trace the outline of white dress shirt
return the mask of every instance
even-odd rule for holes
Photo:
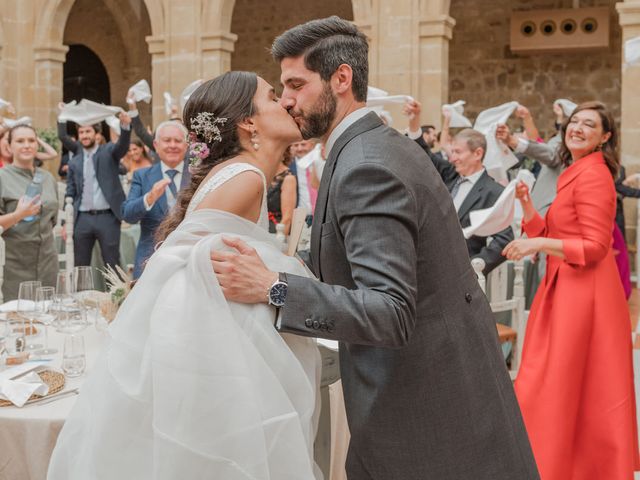
[[[108,210],[110,206],[99,185],[94,166],[94,158],[98,151],[99,145],[95,144],[91,149],[83,149],[83,193],[89,191],[87,185],[91,184],[90,190],[92,194],[89,199],[86,194],[82,196],[79,211],[102,210]]]
[[[456,211],[458,211],[461,206],[471,190],[485,171],[483,167],[482,169],[469,176],[465,177],[459,177],[465,180],[460,184],[458,192],[453,200]]]
[[[326,158],[328,159],[330,155],[332,149],[337,139],[346,131],[348,127],[372,111],[364,107],[362,107],[354,111],[345,117],[334,129],[329,136],[325,145]]]
[[[176,186],[177,191],[180,192],[180,186],[181,184],[184,166],[184,162],[181,161],[177,166],[173,168],[168,166],[163,162],[161,162],[161,168],[163,179],[167,179],[171,180],[170,176],[165,173],[169,170],[176,170],[178,173],[174,177],[174,182]],[[175,203],[176,199],[171,192],[169,186],[167,186],[164,193],[167,197],[167,203],[170,209]],[[148,211],[153,208],[153,204],[149,205],[148,198],[149,193],[144,195],[143,200],[145,208]]]

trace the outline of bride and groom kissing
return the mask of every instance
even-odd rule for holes
[[[48,479],[243,479],[300,480],[320,478],[312,457],[318,409],[319,360],[314,336],[340,341],[340,367],[351,439],[346,468],[349,480],[539,479],[519,409],[499,346],[492,313],[473,272],[452,201],[436,170],[416,143],[384,125],[375,113],[365,110],[368,75],[368,39],[351,23],[334,16],[296,26],[275,39],[271,52],[281,68],[282,97],[278,99],[272,86],[251,72],[229,72],[203,84],[190,98],[184,110],[185,126],[210,153],[194,167],[191,183],[158,231],[159,246],[110,328],[111,341],[96,364],[60,434],[49,468]],[[327,161],[321,181],[312,230],[310,264],[314,277],[297,259],[283,255],[267,231],[266,190],[287,146],[303,138],[320,138],[325,144]]]

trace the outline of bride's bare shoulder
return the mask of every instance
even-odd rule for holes
[[[214,189],[206,194],[206,195],[194,210],[207,209],[215,209],[225,211],[237,215],[253,222],[257,222],[259,218],[264,190],[262,178],[257,172],[251,170],[247,170],[236,174]]]

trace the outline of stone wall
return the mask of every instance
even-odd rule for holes
[[[616,118],[620,119],[621,51],[621,32],[615,7],[616,0],[581,0],[580,7],[610,6],[611,12],[610,26],[611,30],[609,49],[569,53],[517,54],[510,52],[510,12],[515,10],[570,8],[573,2],[566,0],[453,0],[451,6],[451,16],[455,18],[456,24],[450,46],[449,97],[452,101],[463,99],[467,102],[466,111],[472,119],[483,109],[514,99],[530,108],[540,130],[549,133],[553,130],[552,102],[558,98],[569,98],[576,102],[596,99],[606,102],[612,109]]]
[[[336,15],[349,20],[353,20],[353,12],[351,0],[330,0],[301,2],[293,0],[236,0],[232,20],[231,31],[238,36],[231,62],[232,70],[242,70],[255,71],[264,78],[279,91],[280,87],[280,70],[278,65],[272,60],[269,51],[275,37],[291,27],[312,19]]]
[[[117,4],[113,2],[96,2],[92,0],[76,0],[65,25],[64,45],[81,44],[86,46],[96,53],[105,66],[109,78],[112,104],[126,108],[125,100],[129,87],[141,79],[145,79],[151,84],[151,59],[145,37],[151,34],[149,19],[142,0],[134,0]],[[151,123],[151,107],[142,101],[139,106],[143,121],[147,123]],[[121,9],[117,15],[109,6],[118,4]]]

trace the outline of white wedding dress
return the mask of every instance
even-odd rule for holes
[[[81,393],[59,436],[48,471],[48,480],[192,480],[303,480],[320,478],[313,455],[320,369],[320,360],[314,339],[279,334],[274,327],[275,309],[266,305],[242,305],[225,301],[209,260],[209,251],[229,249],[221,242],[222,235],[242,238],[256,249],[270,270],[306,275],[304,268],[296,259],[283,255],[267,230],[266,189],[258,225],[226,212],[208,209],[194,210],[209,192],[239,173],[252,170],[264,177],[261,171],[248,164],[232,164],[222,169],[195,193],[183,222],[156,251],[110,327],[111,340],[82,387]]]

